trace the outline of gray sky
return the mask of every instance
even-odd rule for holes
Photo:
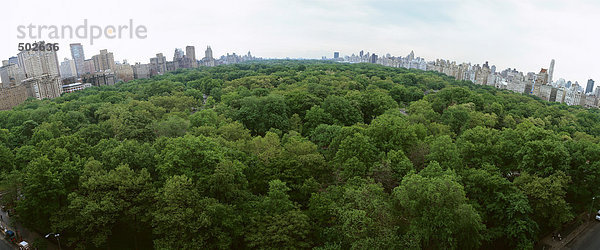
[[[378,53],[405,56],[413,49],[418,56],[431,60],[438,58],[481,64],[487,61],[501,69],[510,67],[526,72],[547,68],[551,59],[556,58],[555,79],[563,78],[584,83],[591,77],[600,81],[600,61],[595,58],[600,55],[599,34],[594,28],[600,21],[600,1],[584,0],[555,1],[521,0],[405,0],[385,1],[363,0],[300,0],[278,1],[274,0],[216,1],[149,0],[141,1],[114,0],[98,1],[77,1],[69,0],[43,1],[32,0],[28,1],[3,1],[0,28],[0,57],[4,60],[16,54],[19,42],[33,42],[34,39],[18,39],[17,25],[82,25],[85,18],[89,25],[127,25],[132,18],[135,25],[147,26],[147,38],[114,40],[102,38],[90,45],[89,40],[71,39],[43,39],[49,42],[58,42],[61,47],[58,58],[70,57],[68,43],[82,42],[87,59],[104,47],[115,54],[115,60],[146,63],[157,53],[163,53],[170,61],[175,48],[185,48],[186,44],[196,46],[196,56],[202,59],[206,45],[211,45],[215,57],[231,52],[244,54],[250,51],[256,56],[268,58],[311,58],[332,57],[333,51],[340,51],[343,56],[363,50]]]

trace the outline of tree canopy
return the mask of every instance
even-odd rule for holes
[[[524,95],[456,80],[439,73],[362,64],[277,60],[178,71],[146,79],[87,89],[50,100],[29,100],[9,111],[0,111],[0,176],[3,206],[14,211],[19,223],[40,232],[60,232],[62,241],[71,248],[164,249],[405,249],[496,249],[508,248],[531,249],[541,236],[557,229],[588,208],[600,181],[600,111],[546,102]]]

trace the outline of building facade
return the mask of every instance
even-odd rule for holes
[[[93,56],[92,59],[94,63],[95,72],[113,71],[114,73],[115,69],[115,64],[114,57],[112,52],[109,52],[105,49],[104,49],[100,51],[100,54]]]
[[[137,64],[133,65],[133,69],[134,79],[143,79],[148,78],[150,77],[151,69],[151,65],[149,64],[145,64],[135,63]]]
[[[74,60],[70,60],[66,58],[65,58],[63,62],[61,62],[60,66],[60,70],[61,76],[64,80],[64,78],[76,77],[79,75],[78,74],[75,62]]]
[[[117,81],[122,81],[126,82],[130,81],[134,79],[134,73],[133,69],[131,65],[125,62],[126,63],[120,64],[116,64],[115,71]]]
[[[0,87],[8,88],[8,87],[20,85],[23,80],[25,79],[25,75],[23,70],[17,65],[19,64],[13,64],[9,62],[8,64],[1,67],[0,68],[0,81],[2,82],[2,86]]]
[[[62,93],[62,83],[60,77],[57,75],[50,75],[46,74],[46,75],[28,78],[23,81],[23,85],[26,87],[28,96],[36,98],[40,100],[45,99],[49,99],[59,97]]]
[[[83,49],[83,46],[79,43],[72,43],[74,44],[70,44],[70,47],[72,58],[74,61],[76,69],[76,74],[78,77],[85,73],[85,69],[84,65],[85,57]]]
[[[70,93],[83,90],[87,88],[92,87],[92,84],[90,83],[72,83],[74,84],[63,85],[62,88],[63,93]]]
[[[84,75],[85,74],[91,74],[96,72],[96,67],[94,61],[95,60],[89,59],[84,61],[84,67],[82,71],[81,72],[80,77]]]
[[[0,110],[9,110],[18,105],[22,103],[28,98],[27,91],[26,87],[24,85],[15,86],[4,88],[0,88]]]
[[[202,60],[203,65],[209,67],[216,66],[216,63],[214,58],[213,57],[212,47],[208,46],[205,52],[205,56]]]
[[[117,79],[114,72],[95,72],[97,73],[87,74],[82,76],[82,82],[86,83],[90,83],[94,86],[107,86],[114,85],[117,81]]]
[[[594,87],[595,81],[591,79],[590,78],[587,82],[585,93],[588,94],[588,93],[592,93]]]
[[[167,62],[166,58],[162,53],[158,53],[157,55],[156,53],[156,57],[150,59],[151,71],[151,75],[161,75],[167,72]]]
[[[59,64],[58,61],[57,56],[55,51],[23,51],[18,54],[19,67],[22,68],[25,74],[25,78],[29,78],[36,77],[44,75],[60,76]]]

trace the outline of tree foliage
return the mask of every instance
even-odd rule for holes
[[[40,232],[56,231],[70,248],[159,249],[407,249],[531,249],[540,237],[560,228],[579,214],[587,211],[600,183],[600,112],[543,101],[520,94],[456,80],[438,73],[385,67],[369,64],[345,64],[309,61],[266,61],[177,71],[160,76],[68,93],[52,100],[30,100],[10,111],[0,111],[0,185],[3,206],[13,211],[19,223]]]

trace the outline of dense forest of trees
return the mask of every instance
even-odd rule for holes
[[[180,71],[148,79],[84,90],[51,100],[30,100],[10,111],[0,111],[0,160],[2,204],[13,211],[21,223],[40,232],[60,232],[62,243],[74,248],[201,249],[227,248],[242,249],[286,248],[295,249],[393,249],[410,248],[431,249],[532,248],[537,240],[590,208],[590,202],[600,184],[600,111],[545,102],[532,97],[456,80],[437,73],[384,67],[370,64],[344,64],[309,61],[269,61]]]

